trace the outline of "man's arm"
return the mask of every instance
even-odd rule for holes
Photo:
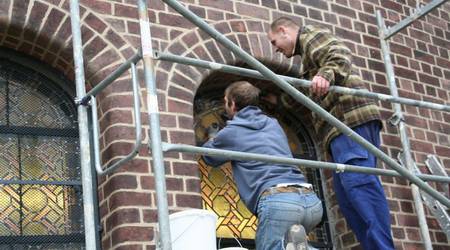
[[[229,127],[225,127],[225,128],[219,131],[214,137],[209,139],[208,141],[203,144],[203,147],[215,149],[217,149],[232,150],[234,144],[232,135],[232,131]],[[210,156],[204,155],[203,158],[206,163],[214,167],[218,167],[230,160],[222,157],[214,156]]]
[[[321,96],[327,93],[330,85],[341,85],[350,74],[352,65],[351,61],[352,56],[349,48],[345,44],[329,31],[325,29],[315,29],[317,30],[312,30],[305,40],[305,55],[319,67],[319,71],[313,79],[311,89],[314,94]]]

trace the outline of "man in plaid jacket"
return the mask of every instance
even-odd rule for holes
[[[300,77],[311,80],[310,97],[331,114],[351,128],[357,133],[378,148],[380,144],[380,132],[382,125],[378,108],[373,101],[366,98],[332,93],[327,92],[331,84],[352,88],[365,88],[364,84],[359,76],[352,72],[352,62],[350,49],[327,29],[317,26],[307,25],[301,27],[289,18],[281,17],[274,21],[268,34],[268,38],[277,51],[284,54],[288,58],[297,55],[301,57]],[[333,173],[333,182],[340,208],[352,230],[353,230],[364,249],[394,249],[391,233],[389,207],[381,184],[377,176],[349,172]],[[361,146],[313,113],[313,122],[317,135],[323,136],[323,148],[327,157],[337,163],[371,167],[376,167],[376,157]],[[297,102],[284,93],[278,99],[283,105],[289,108],[296,108]],[[272,96],[269,100],[275,103],[277,99]]]

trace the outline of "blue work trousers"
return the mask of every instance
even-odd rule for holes
[[[256,250],[284,250],[284,236],[288,229],[294,224],[299,224],[303,225],[307,233],[311,230],[321,221],[323,212],[322,203],[315,193],[308,193],[306,194],[294,192],[288,193],[277,193],[268,195],[260,198],[257,210],[259,221],[256,236]]]
[[[338,173],[334,172],[333,177],[334,187],[340,209],[350,227],[365,250],[383,250],[394,249],[393,239],[391,235],[390,216],[388,205],[383,188],[378,177],[378,176],[359,173],[349,172]],[[330,142],[330,149],[334,162],[338,163],[376,168],[376,157],[360,145],[348,137],[341,134]],[[378,121],[372,121],[352,129],[358,134],[377,147],[380,147],[380,126]]]

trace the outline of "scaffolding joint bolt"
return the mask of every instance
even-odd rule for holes
[[[74,101],[77,106],[81,105],[86,106],[88,106],[90,101],[92,97],[90,96],[85,96],[81,98],[77,97],[74,100]]]
[[[402,121],[404,121],[404,117],[400,114],[396,112],[396,113],[393,114],[388,120],[391,125],[396,126]]]

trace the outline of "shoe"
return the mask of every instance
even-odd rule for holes
[[[294,224],[289,229],[286,233],[285,236],[285,249],[288,250],[308,250],[307,237],[306,232],[303,226],[302,225]]]

